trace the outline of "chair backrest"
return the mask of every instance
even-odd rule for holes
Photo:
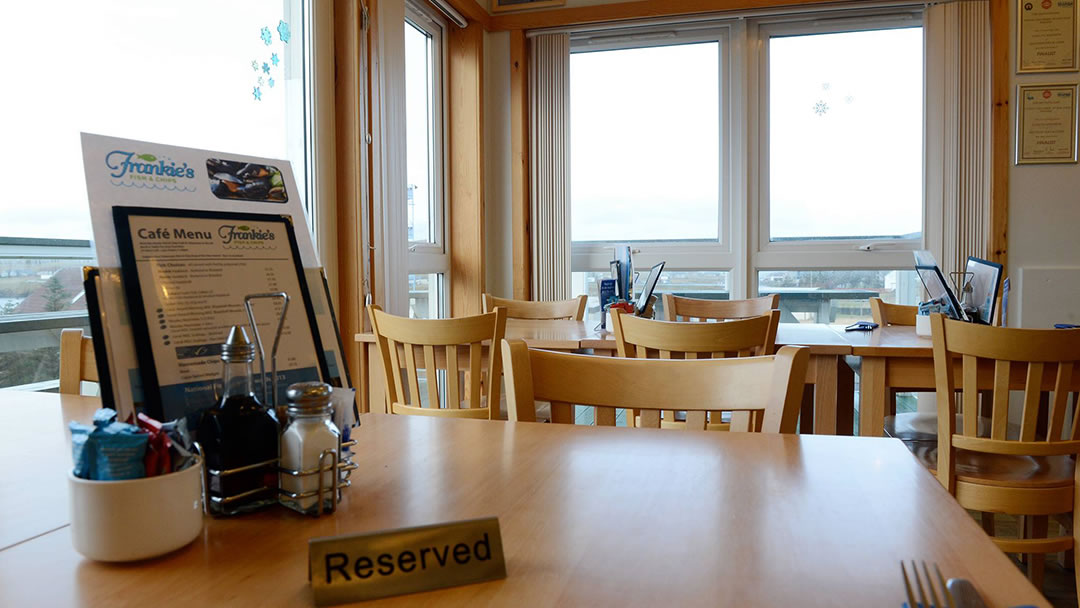
[[[692,323],[650,320],[623,313],[617,310],[612,313],[612,329],[620,357],[639,358],[684,359],[701,359],[764,355],[774,354],[775,340],[780,311],[772,310],[761,316],[718,323]]]
[[[771,311],[779,308],[779,293],[752,299],[736,300],[710,300],[687,298],[663,293],[663,303],[666,320],[671,321],[722,321],[755,317],[767,314]]]
[[[880,297],[873,297],[869,299],[873,321],[881,326],[891,325],[904,326],[915,326],[918,306],[913,306],[893,304],[885,302]]]
[[[427,320],[403,318],[386,313],[377,306],[368,306],[369,314],[380,351],[390,413],[489,419],[496,418],[499,406],[502,368],[499,344],[505,332],[506,310],[498,307],[494,312],[462,318]],[[419,370],[424,370],[426,390],[421,390]],[[438,370],[446,370],[444,382],[440,382]],[[487,357],[483,355],[485,341],[489,345]],[[446,387],[444,395],[438,390],[441,383]]]
[[[552,301],[526,301],[501,298],[486,293],[482,295],[484,312],[493,312],[498,306],[506,309],[508,319],[557,320],[564,319],[580,321],[584,319],[587,301],[587,295],[582,295],[568,300]]]
[[[567,404],[593,406],[597,409],[596,421],[607,420],[606,425],[614,426],[614,409],[621,408],[641,410],[640,427],[660,428],[660,410],[678,409],[687,411],[686,429],[705,430],[707,411],[759,412],[754,418],[762,421],[760,429],[765,432],[795,433],[810,350],[805,347],[784,346],[776,355],[733,359],[687,360],[636,359],[573,354],[531,349],[521,340],[503,341],[502,347],[506,373],[509,419],[513,421],[534,422],[536,418],[536,400],[551,402],[553,408]],[[732,422],[732,431],[754,431],[753,425]],[[609,415],[601,416],[598,410],[610,410]]]
[[[931,314],[931,322],[938,407],[938,478],[951,491],[955,491],[955,465],[954,450],[961,449],[993,454],[1048,456],[1080,453],[1080,418],[1075,415],[1069,428],[1064,425],[1069,393],[1080,389],[1080,329],[1054,330],[1001,328],[949,320],[939,313]],[[1008,438],[1010,386],[1024,385],[1024,390],[1019,438]],[[979,391],[991,391],[992,401],[989,437],[978,436]],[[1052,391],[1045,439],[1036,436],[1041,393]],[[962,422],[957,430],[956,386],[962,386]]]
[[[60,356],[60,376],[59,393],[64,394],[80,394],[82,381],[99,382],[98,373],[92,339],[84,336],[82,329],[63,329],[61,333]]]

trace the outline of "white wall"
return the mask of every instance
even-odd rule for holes
[[[1008,276],[1012,277],[1012,292],[1009,305],[1009,326],[1047,327],[1056,322],[1080,323],[1080,287],[1075,280],[1080,263],[1080,167],[1076,164],[1012,166],[1010,170],[1008,233]],[[1011,87],[1010,156],[1014,160],[1016,85],[1021,84],[1078,82],[1079,73],[1053,74],[1015,74],[1016,3],[1009,3],[1012,16],[1010,63]],[[1044,277],[1054,277],[1050,284],[1035,281],[1032,270],[1043,268],[1061,268],[1061,273],[1038,273]],[[1022,284],[1025,269],[1029,278],[1027,285]]]
[[[484,165],[486,264],[486,290],[497,297],[513,297],[512,256],[512,207],[510,104],[510,53],[508,32],[485,33],[484,42]]]

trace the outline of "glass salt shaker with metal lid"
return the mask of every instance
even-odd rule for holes
[[[335,510],[337,501],[337,466],[340,455],[341,433],[332,421],[331,386],[321,382],[304,382],[291,385],[285,393],[288,401],[286,422],[280,441],[280,482],[279,503],[304,514],[315,515]]]

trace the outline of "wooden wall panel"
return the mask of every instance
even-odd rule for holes
[[[485,288],[485,267],[483,169],[483,25],[474,22],[466,29],[450,27],[448,46],[448,124],[449,146],[448,162],[450,198],[448,202],[451,297],[450,312],[455,317],[481,313],[481,295]]]
[[[513,277],[513,298],[528,301],[531,297],[531,250],[529,156],[528,69],[528,42],[522,30],[515,30],[510,33],[511,72],[510,81],[511,126],[512,205],[513,255],[512,267]]]
[[[640,0],[635,2],[535,11],[498,15],[491,18],[489,27],[492,31],[560,27],[599,22],[686,15],[715,12],[763,9],[791,6],[835,3],[835,0],[728,0],[721,2],[714,0]]]
[[[1010,33],[1012,29],[1008,0],[990,0],[991,42],[991,161],[990,259],[1007,267],[1008,263],[1007,231],[1009,207],[1009,176],[1011,149],[1011,136],[1009,131],[1011,63],[1009,57]]]

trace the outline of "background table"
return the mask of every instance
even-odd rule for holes
[[[776,342],[778,346],[789,345],[808,346],[812,351],[806,379],[807,384],[801,421],[801,431],[822,434],[853,434],[854,375],[842,358],[851,353],[851,345],[830,326],[821,324],[801,324],[781,323],[778,328]],[[564,320],[547,321],[510,319],[506,322],[506,339],[522,339],[532,348],[568,351],[590,350],[611,355],[617,350],[612,332],[595,330],[591,322]],[[383,374],[373,333],[361,333],[354,336],[361,347],[361,375],[358,392],[361,411],[384,411],[381,407],[373,409],[371,405],[385,403]]]
[[[500,517],[508,579],[364,604],[369,605],[545,605],[900,606],[904,593],[897,563],[902,559],[937,561],[945,575],[973,579],[991,606],[1048,605],[1009,560],[897,440],[624,429],[365,414],[357,434],[361,466],[336,515],[314,519],[279,507],[235,519],[207,519],[203,534],[190,546],[162,558],[129,564],[104,564],[85,560],[73,551],[66,527],[0,550],[0,605],[150,605],[180,601],[192,605],[308,605],[312,602],[307,580],[307,540],[312,537],[427,524],[494,515]],[[61,414],[57,398],[29,414],[50,422]],[[61,442],[56,425],[45,441]],[[10,503],[5,503],[0,522],[8,523]],[[37,483],[55,485],[63,480],[39,477]],[[2,468],[0,478],[9,482],[11,468]]]

